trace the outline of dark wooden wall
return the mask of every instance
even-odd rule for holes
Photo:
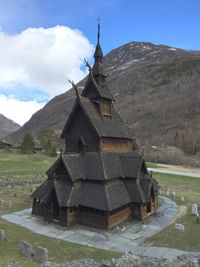
[[[97,152],[99,149],[99,139],[95,131],[90,124],[88,120],[82,110],[78,105],[76,111],[76,114],[72,119],[68,128],[69,129],[67,133],[66,142],[66,152],[74,152],[79,153],[80,151],[79,140],[80,136],[82,136],[86,144],[84,148],[86,152]]]

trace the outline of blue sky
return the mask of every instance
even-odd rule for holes
[[[0,0],[0,7],[1,11],[0,18],[0,26],[6,32],[11,34],[20,32],[25,29],[31,27],[51,27],[57,25],[65,25],[72,28],[76,28],[82,31],[92,43],[96,43],[96,25],[97,17],[100,16],[102,27],[102,45],[106,53],[110,50],[123,44],[134,40],[139,41],[148,41],[159,44],[166,44],[182,48],[200,50],[200,36],[199,32],[200,22],[200,0],[118,0],[72,0],[74,1],[65,0]]]
[[[0,45],[7,49],[0,49],[0,55],[7,55],[4,59],[4,65],[0,67],[0,76],[7,77],[0,84],[0,101],[6,101],[9,106],[9,99],[21,101],[21,106],[25,103],[26,108],[28,100],[35,102],[34,110],[30,108],[29,117],[22,117],[23,112],[13,115],[6,110],[0,109],[0,112],[15,120],[22,124],[30,117],[33,112],[40,108],[50,99],[54,96],[68,90],[64,86],[64,79],[71,77],[76,81],[85,75],[82,62],[84,57],[91,60],[94,47],[96,43],[97,19],[99,16],[101,20],[101,42],[104,54],[115,48],[132,41],[146,41],[158,44],[164,44],[185,49],[200,50],[200,36],[199,32],[200,26],[200,0],[194,0],[101,0],[74,0],[72,1],[64,0],[0,0],[0,28],[2,33],[0,37]],[[70,61],[69,67],[62,62],[65,54],[59,53],[62,49],[61,38],[63,34],[67,35],[63,42],[67,42],[67,37],[71,38],[70,44],[64,48],[66,56],[65,61]],[[49,47],[47,42],[51,42],[57,38],[58,42]],[[48,57],[41,59],[47,49],[49,52]],[[63,83],[59,83],[53,76],[61,80],[63,79]],[[53,29],[44,31],[39,30],[41,27],[47,29]],[[58,25],[67,27],[65,28],[54,28]],[[66,75],[64,78],[63,68],[66,68]],[[68,58],[73,52],[75,57]],[[35,54],[31,58],[32,48]],[[62,58],[56,61],[55,56]],[[77,28],[82,34],[75,32]],[[12,60],[8,56],[13,53]],[[27,29],[34,28],[34,32]],[[78,48],[74,49],[70,50],[72,46]],[[40,50],[38,56],[36,50]],[[13,52],[16,46],[16,53]],[[19,54],[21,59],[17,58]],[[59,73],[59,64],[61,65]],[[18,35],[18,39],[14,37]],[[10,39],[12,44],[10,47]],[[4,73],[4,69],[8,70]],[[69,48],[69,55],[67,52]]]

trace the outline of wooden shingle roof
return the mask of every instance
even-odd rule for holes
[[[54,184],[54,180],[48,178],[45,182],[40,185],[32,194],[31,197],[38,199],[40,199],[42,203],[47,204],[48,204],[49,200],[51,196],[51,193],[53,189]]]
[[[141,186],[140,182],[135,182],[128,180],[125,181],[125,182],[127,190],[128,191],[130,196],[132,200],[132,202],[137,203],[145,203],[147,202],[147,198]]]
[[[106,211],[111,211],[123,206],[132,202],[131,197],[130,197],[125,185],[123,181],[118,180],[112,183],[112,185],[108,185],[100,183],[96,183],[86,182],[82,183],[80,196],[80,200],[79,205],[89,207],[93,208]]]
[[[142,164],[144,160],[143,157],[137,155],[133,152],[121,153],[105,153],[101,152],[99,153],[95,152],[91,152],[86,154],[65,154],[58,158],[52,167],[47,171],[47,175],[52,176],[54,173],[61,160],[65,166],[67,172],[72,180],[76,180],[80,179],[87,180],[94,180],[98,181],[102,180],[108,180],[119,177],[124,178],[130,177],[131,178],[137,178],[139,172],[141,168]]]
[[[130,131],[128,128],[124,123],[113,107],[111,110],[111,118],[109,117],[102,117],[99,112],[98,107],[98,106],[91,102],[83,98],[81,98],[81,105],[85,113],[89,120],[96,130],[99,137],[106,137],[123,138],[132,139],[132,134],[131,136]]]
[[[99,137],[106,137],[121,138],[133,140],[133,136],[130,130],[125,124],[113,107],[111,110],[111,117],[103,117],[101,116],[97,105],[86,98],[84,97],[80,97],[80,98],[75,105],[72,112],[69,117],[62,132],[61,137],[64,137],[71,120],[75,114],[77,106],[79,105],[82,111],[85,115],[89,122],[96,132]]]
[[[52,178],[48,178],[40,187],[35,190],[31,196],[32,197],[36,199],[40,199],[42,203],[47,204],[49,204],[50,198],[52,194],[52,192],[54,189],[58,200],[58,202],[60,207],[65,207],[78,206],[79,202],[80,188],[77,186],[72,186],[72,185],[60,180],[57,181]]]

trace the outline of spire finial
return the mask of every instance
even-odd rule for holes
[[[100,41],[100,17],[98,17],[98,44]]]
[[[79,94],[78,89],[74,82],[70,80],[68,80],[69,82],[72,86],[72,87],[75,91],[77,99],[80,99],[80,95]]]
[[[90,73],[92,69],[90,65],[86,59],[84,59],[87,69],[88,67],[88,69]]]

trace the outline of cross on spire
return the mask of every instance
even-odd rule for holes
[[[98,17],[98,37],[97,41],[98,39],[98,45],[100,41],[100,17]]]

